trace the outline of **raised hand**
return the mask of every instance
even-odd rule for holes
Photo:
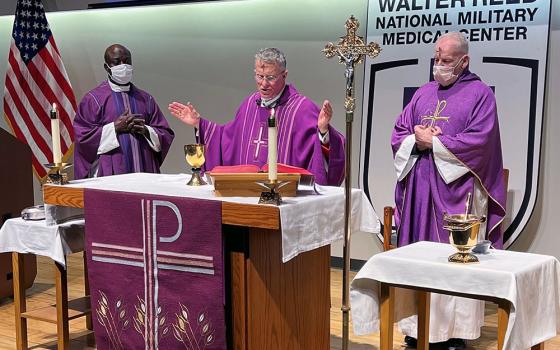
[[[200,114],[196,110],[193,105],[189,102],[185,105],[181,103],[177,102],[172,102],[168,107],[168,109],[172,115],[176,117],[183,122],[187,124],[196,128],[199,126]]]
[[[323,103],[321,110],[318,117],[318,127],[319,131],[323,134],[327,132],[328,130],[329,124],[332,118],[333,111],[330,103],[327,99]]]

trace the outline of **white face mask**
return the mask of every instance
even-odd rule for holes
[[[130,83],[132,79],[133,75],[133,66],[128,64],[121,64],[111,67],[110,66],[111,74],[111,78],[115,83],[125,85]]]
[[[451,85],[458,79],[458,75],[453,73],[456,68],[462,61],[465,56],[463,56],[457,63],[457,64],[453,66],[435,65],[433,67],[433,75],[435,80],[441,85],[445,87]]]

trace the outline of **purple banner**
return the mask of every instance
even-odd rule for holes
[[[88,272],[95,337],[98,349],[226,349],[226,340],[224,313],[223,259],[221,228],[221,203],[217,201],[94,190],[84,190]]]

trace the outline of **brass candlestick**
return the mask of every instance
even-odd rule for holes
[[[68,174],[64,171],[71,167],[73,163],[67,163],[61,162],[63,163],[48,163],[43,165],[48,168],[49,172],[47,178],[46,183],[49,183],[59,185],[63,185],[68,183]]]
[[[267,189],[267,191],[263,191],[259,199],[259,204],[267,204],[280,205],[282,202],[282,198],[279,189],[288,184],[290,182],[286,181],[270,180],[265,180],[267,181],[262,181],[256,182],[261,186]]]

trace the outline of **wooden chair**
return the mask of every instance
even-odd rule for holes
[[[383,245],[385,251],[395,248],[396,244],[395,245],[391,244],[391,238],[395,232],[393,229],[393,223],[394,207],[384,206],[383,229]],[[509,169],[503,168],[503,177],[506,190],[506,195],[507,193],[508,186],[509,180]]]

